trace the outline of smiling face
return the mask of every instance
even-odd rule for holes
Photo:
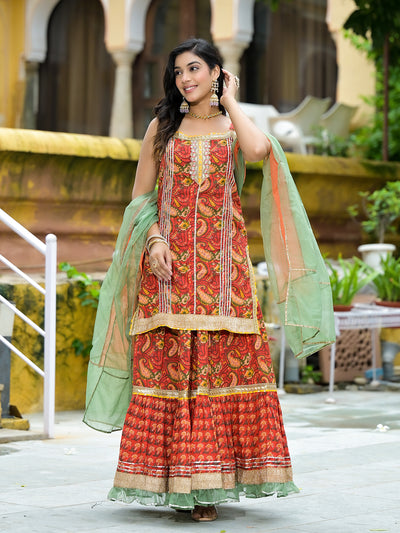
[[[206,62],[194,53],[189,51],[181,54],[176,57],[174,69],[176,86],[180,92],[190,104],[197,104],[202,102],[203,100],[210,99],[211,83],[218,78],[220,71],[217,65],[211,70]]]

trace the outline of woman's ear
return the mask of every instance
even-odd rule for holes
[[[221,71],[220,67],[217,64],[212,70],[212,78],[213,80],[217,80],[219,78]]]

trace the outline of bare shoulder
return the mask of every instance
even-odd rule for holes
[[[157,132],[158,124],[159,122],[157,116],[156,118],[152,119],[146,131],[144,138],[144,140],[148,140],[153,141],[153,139],[155,135]]]

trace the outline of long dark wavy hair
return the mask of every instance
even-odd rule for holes
[[[222,96],[224,76],[222,70],[222,59],[217,49],[208,42],[202,39],[193,38],[183,42],[171,51],[165,70],[163,83],[165,96],[155,107],[155,114],[158,119],[158,128],[154,138],[154,157],[156,161],[160,160],[168,141],[175,133],[178,129],[184,116],[179,109],[183,98],[176,86],[174,69],[176,57],[185,52],[190,51],[205,61],[211,71],[217,64],[220,68],[220,74],[218,78],[218,97]],[[227,114],[223,106],[219,103],[219,109],[225,114]]]

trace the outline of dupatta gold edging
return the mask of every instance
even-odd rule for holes
[[[275,138],[268,135],[272,148],[269,159],[264,162],[260,209],[261,228],[271,287],[279,307],[281,321],[290,347],[297,357],[306,357],[325,346],[335,342],[334,318],[331,291],[328,274],[298,192],[289,170],[285,154]],[[140,265],[148,229],[157,219],[157,192],[153,192],[134,199],[126,208],[111,265],[102,285],[93,338],[93,346],[89,361],[84,422],[94,429],[109,432],[122,428],[132,394],[130,320],[134,313],[140,281]],[[245,180],[245,160],[236,142],[234,149],[236,183],[240,195]]]

